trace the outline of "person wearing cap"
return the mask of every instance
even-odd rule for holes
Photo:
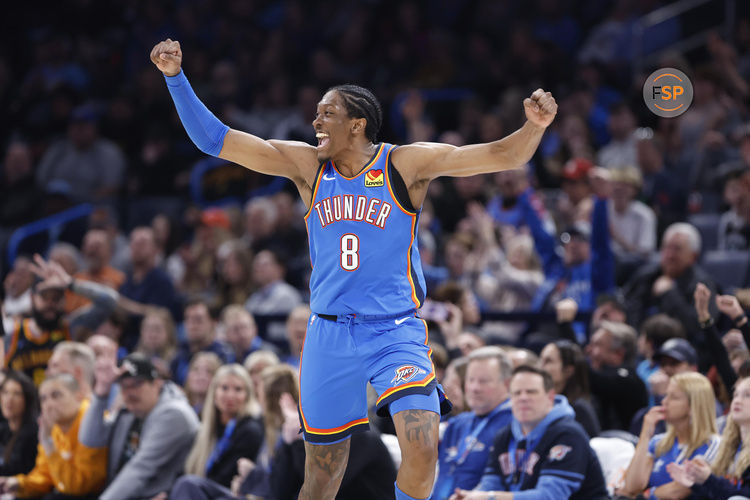
[[[564,195],[559,198],[556,205],[555,216],[558,224],[564,227],[572,225],[577,220],[589,220],[593,208],[592,199],[592,189],[588,179],[594,164],[586,158],[579,157],[568,160],[563,167],[561,174],[561,189]]]
[[[654,358],[663,372],[670,378],[676,374],[691,371],[697,371],[697,354],[695,349],[686,339],[680,338],[668,339],[655,354]]]
[[[5,366],[26,373],[38,385],[44,380],[46,367],[55,346],[60,342],[71,339],[71,335],[84,328],[95,328],[116,305],[119,295],[114,289],[92,282],[74,279],[57,263],[46,261],[37,255],[31,269],[39,279],[32,287],[32,317],[16,320],[11,331],[5,358]],[[92,306],[65,315],[65,293],[67,289],[84,296],[93,302]]]
[[[531,309],[536,311],[550,309],[561,299],[567,298],[574,299],[581,311],[592,311],[595,307],[595,298],[600,294],[612,291],[614,287],[614,258],[611,250],[607,217],[607,206],[611,188],[607,172],[602,169],[595,169],[591,175],[592,186],[596,197],[590,225],[581,221],[570,227],[559,237],[563,248],[562,256],[558,251],[558,243],[553,235],[545,229],[544,225],[531,201],[532,192],[530,188],[521,195],[519,200],[525,220],[531,231],[536,250],[541,259],[545,278],[539,287],[531,303]]]
[[[106,488],[99,498],[104,500],[135,499],[149,499],[158,494],[169,490],[181,471],[199,426],[197,417],[178,387],[171,382],[160,379],[157,370],[148,358],[137,352],[124,357],[118,368],[111,359],[102,358],[96,363],[96,379],[91,405],[82,422],[79,436],[82,443],[91,447],[108,446],[107,479]],[[123,408],[113,415],[105,416],[111,389],[116,380],[119,384],[123,400]]]
[[[697,353],[693,347],[686,339],[678,337],[667,340],[655,353],[653,359],[659,369],[649,377],[650,394],[655,404],[660,404],[666,394],[669,382],[677,374],[697,371]],[[654,404],[642,408],[634,415],[630,425],[630,432],[635,435],[639,434],[646,414]],[[663,420],[656,423],[655,432],[665,432],[666,428]],[[721,414],[721,407],[717,405],[717,414]]]
[[[636,371],[639,376],[648,386],[650,377],[659,370],[659,366],[655,358],[655,354],[664,343],[669,339],[677,337],[684,338],[685,334],[683,327],[678,321],[664,314],[656,314],[645,321],[640,329],[638,339],[638,354],[641,359],[636,368]],[[655,405],[654,395],[650,395],[649,402],[649,407]]]

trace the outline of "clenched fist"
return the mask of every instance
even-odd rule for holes
[[[179,42],[168,38],[154,46],[150,54],[150,59],[163,74],[167,76],[175,76],[180,72],[181,66],[182,54]]]
[[[546,127],[550,125],[556,115],[558,106],[554,98],[550,92],[546,92],[540,88],[533,92],[530,98],[526,98],[523,102],[527,119],[531,122],[542,127]]]

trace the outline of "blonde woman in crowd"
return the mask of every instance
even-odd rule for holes
[[[652,498],[687,498],[692,491],[681,483],[672,480],[667,470],[667,465],[671,463],[680,464],[690,459],[700,456],[709,461],[714,457],[719,444],[719,438],[716,433],[715,400],[712,386],[706,377],[699,373],[689,372],[673,376],[669,383],[666,395],[660,406],[655,406],[645,415],[639,440],[632,460],[625,474],[625,487],[618,493],[634,497],[644,492]],[[667,423],[667,432],[654,435],[655,424],[661,419]]]
[[[198,415],[201,415],[208,392],[211,381],[222,364],[222,362],[217,354],[210,352],[198,352],[192,358],[190,362],[184,388],[190,406],[195,410]]]
[[[724,500],[734,497],[743,498],[750,497],[750,377],[739,380],[735,388],[729,415],[721,438],[721,442],[712,465],[705,459],[697,457],[681,465],[675,464],[671,465],[667,468],[673,480],[692,490],[698,498],[706,498]]]
[[[296,409],[299,402],[299,386],[297,374],[294,368],[284,363],[280,363],[265,368],[260,374],[260,387],[258,398],[263,409],[264,435],[264,442],[256,461],[243,458],[238,463],[239,474],[233,479],[231,492],[239,497],[243,495],[251,495],[262,498],[293,498],[278,495],[279,483],[296,483],[294,471],[287,468],[288,464],[283,464],[283,470],[273,475],[272,467],[279,467],[276,463],[278,450],[284,449],[284,443],[289,444],[302,439],[299,430],[299,416]],[[293,490],[298,489],[299,485],[286,484]],[[206,499],[213,498],[218,492],[214,490]],[[274,488],[274,477],[280,478]],[[191,500],[201,498],[194,495]]]
[[[228,488],[234,476],[238,474],[237,463],[240,458],[245,458],[255,461],[263,441],[263,426],[261,422],[261,408],[253,392],[251,380],[244,367],[238,364],[229,364],[219,368],[210,385],[202,415],[202,423],[185,465],[185,471],[187,475],[178,480],[171,493],[173,498],[193,498],[192,493],[217,484]]]
[[[277,365],[281,363],[278,355],[274,352],[264,350],[260,350],[252,353],[245,358],[243,365],[250,377],[253,385],[254,392],[259,398],[262,388],[261,374],[266,367]]]
[[[150,308],[141,321],[139,340],[135,351],[143,354],[150,358],[152,363],[163,377],[167,379],[171,378],[169,366],[176,353],[177,343],[176,328],[170,312],[163,308]]]
[[[261,373],[262,389],[259,395],[263,406],[266,431],[265,447],[256,465],[242,458],[241,473],[233,482],[233,491],[239,496],[248,495],[279,500],[292,500],[298,497],[305,473],[305,445],[299,430],[300,423],[297,408],[299,401],[299,388],[296,370],[288,365],[281,364],[267,368]],[[352,443],[347,466],[337,498],[364,500],[392,500],[394,496],[392,485],[396,478],[396,470],[388,450],[378,434],[369,431],[351,435]]]

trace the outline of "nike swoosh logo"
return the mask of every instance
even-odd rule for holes
[[[335,176],[331,176],[329,177],[328,175],[324,175],[323,178],[325,180],[334,180],[335,178]]]
[[[404,322],[409,319],[410,319],[410,316],[403,318],[396,320],[395,319],[395,324],[398,325],[402,324]]]

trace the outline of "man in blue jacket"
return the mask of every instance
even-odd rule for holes
[[[519,199],[524,218],[534,239],[536,249],[542,261],[545,279],[532,303],[532,307],[538,310],[552,307],[559,299],[568,298],[576,300],[582,310],[594,310],[596,296],[614,289],[614,258],[611,248],[607,212],[607,202],[611,189],[607,173],[602,169],[596,169],[592,175],[592,181],[595,197],[590,227],[585,223],[580,222],[567,229],[561,236],[562,252],[559,252],[556,238],[548,232],[530,200],[533,193],[528,188]]]
[[[531,306],[533,310],[552,309],[558,301],[567,298],[575,300],[582,311],[591,311],[595,308],[597,295],[614,291],[614,256],[611,248],[608,224],[607,202],[611,189],[607,171],[595,168],[591,178],[595,197],[590,227],[586,222],[579,222],[565,230],[560,237],[561,249],[558,247],[557,238],[548,231],[533,202],[533,192],[529,187],[519,198],[519,205],[525,221],[531,232],[537,252],[541,258],[545,279],[538,289]]]
[[[575,421],[574,412],[564,396],[555,396],[552,379],[547,373],[535,367],[522,365],[513,370],[510,385],[513,420],[495,438],[486,469],[476,490],[472,491],[457,489],[450,500],[546,500],[569,498],[573,500],[602,500],[608,497],[601,467],[582,427]]]
[[[499,346],[486,346],[473,351],[468,357],[465,386],[465,395],[470,411],[460,414],[449,421],[439,446],[439,473],[433,492],[432,500],[447,500],[456,488],[471,489],[478,484],[487,461],[492,443],[497,432],[511,422],[512,416],[508,388],[512,367],[510,360],[505,352]]]

